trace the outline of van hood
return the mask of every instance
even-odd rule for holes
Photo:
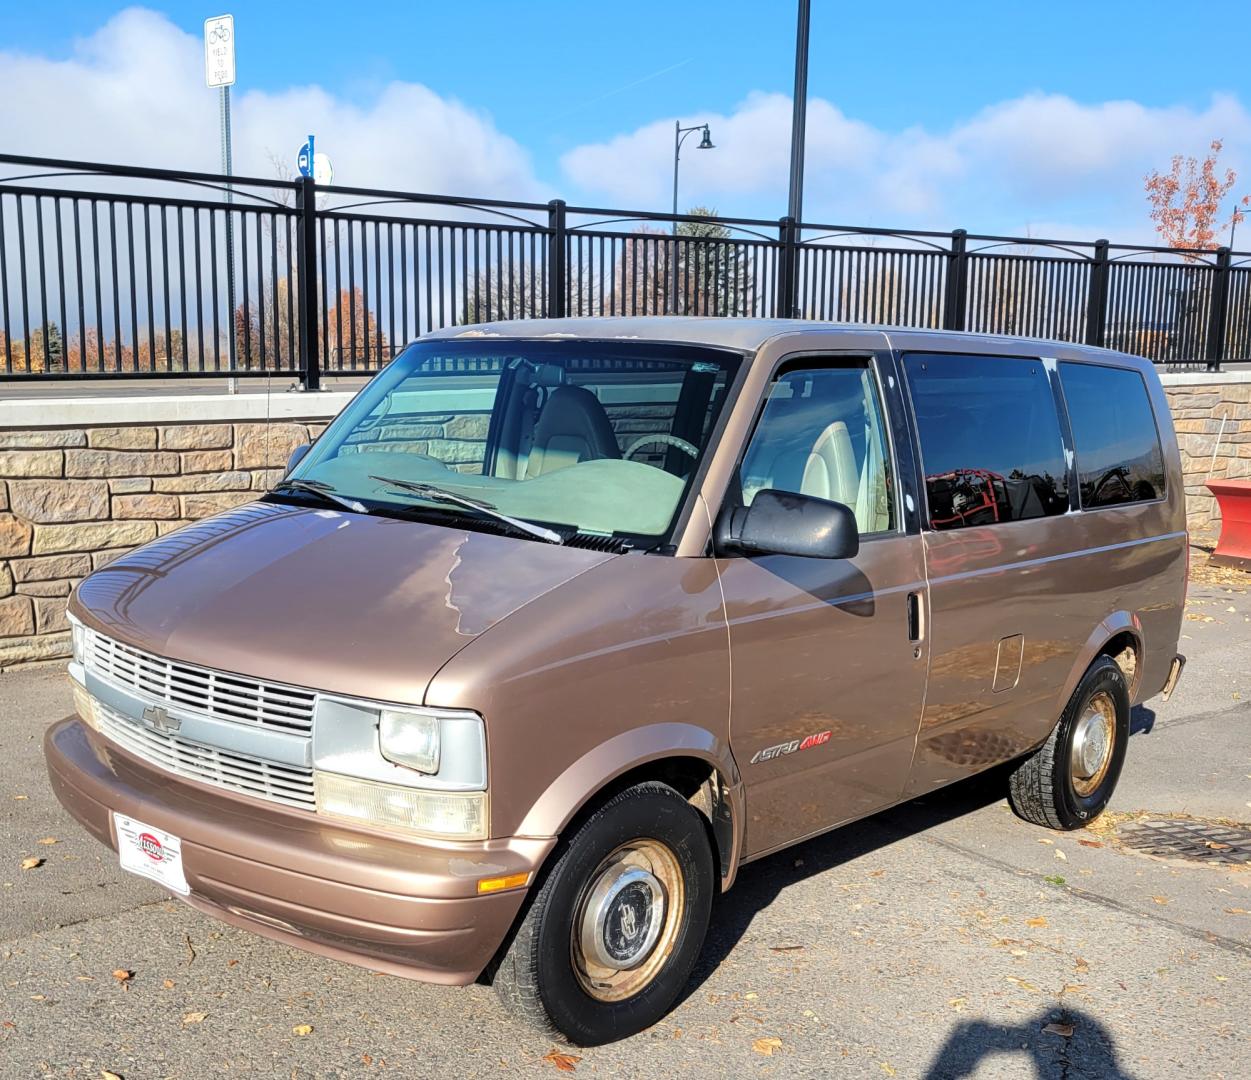
[[[431,678],[459,650],[523,605],[614,555],[419,522],[268,503],[253,503],[183,528],[120,557],[86,578],[76,590],[70,611],[99,632],[151,653],[201,666],[346,695],[419,705]]]

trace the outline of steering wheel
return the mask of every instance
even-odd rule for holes
[[[691,443],[674,435],[665,433],[658,433],[641,436],[632,442],[625,450],[623,454],[624,459],[630,460],[639,449],[650,444],[661,444],[676,447],[694,459],[699,457],[699,449]]]

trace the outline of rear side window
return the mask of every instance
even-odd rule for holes
[[[1165,483],[1163,459],[1158,433],[1145,382],[1139,372],[1129,369],[1065,362],[1060,364],[1060,377],[1073,433],[1082,509],[1086,509],[1155,500],[1165,496]]]
[[[919,434],[925,477],[930,527],[939,531],[1059,515],[1069,510],[1064,452],[1053,392],[1041,360],[1009,357],[909,354],[904,359]]]

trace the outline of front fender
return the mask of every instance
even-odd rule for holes
[[[696,758],[719,772],[732,822],[732,844],[725,860],[722,887],[729,888],[737,868],[743,825],[743,792],[738,770],[728,744],[704,728],[686,723],[659,723],[622,733],[600,744],[569,765],[535,801],[516,832],[517,836],[541,838],[558,836],[587,804],[613,780],[639,767],[672,758]]]

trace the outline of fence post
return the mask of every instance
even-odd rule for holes
[[[316,186],[311,176],[301,178],[296,194],[296,208],[299,213],[297,251],[299,341],[299,357],[302,388],[308,391],[319,391],[321,380],[321,360],[318,336],[318,302],[316,252],[317,248]]]
[[[1088,298],[1085,339],[1085,344],[1102,347],[1106,340],[1106,323],[1109,283],[1110,262],[1109,257],[1109,241],[1105,239],[1095,241]]]
[[[951,253],[946,267],[945,298],[942,328],[948,330],[964,330],[966,325],[965,316],[967,305],[967,230],[957,229],[951,233]]]
[[[776,311],[776,316],[783,318],[798,318],[798,228],[795,219],[791,217],[784,217],[779,220],[779,236]]]
[[[1217,251],[1213,281],[1205,355],[1209,372],[1219,370],[1225,354],[1228,304],[1231,280],[1230,269],[1232,259],[1229,247],[1220,247]]]
[[[547,318],[564,318],[567,314],[567,256],[566,201],[559,199],[549,201],[548,263],[547,290]]]

